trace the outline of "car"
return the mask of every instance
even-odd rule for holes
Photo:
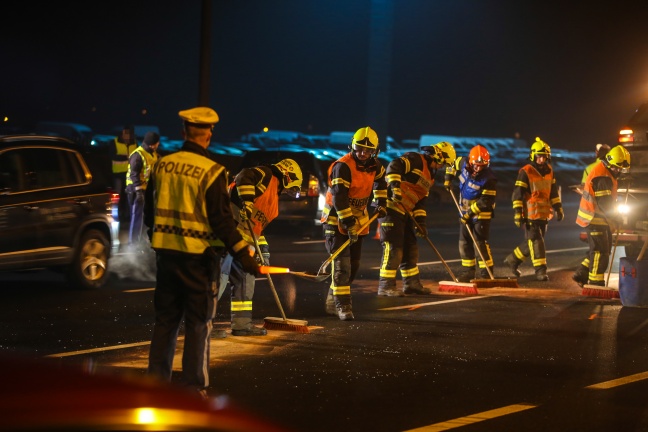
[[[325,201],[325,195],[327,187],[327,167],[336,159],[320,159],[313,153],[306,151],[267,148],[269,149],[249,151],[244,154],[237,169],[229,173],[234,176],[242,169],[262,165],[271,164],[287,158],[295,160],[301,168],[303,176],[302,191],[296,199],[284,194],[280,195],[279,202],[279,215],[275,220],[289,224],[299,229],[308,237],[321,237],[321,224],[320,220]],[[272,223],[269,228],[273,227]]]
[[[73,288],[82,289],[97,289],[102,287],[108,279],[110,256],[119,249],[119,222],[116,216],[119,196],[111,191],[108,173],[109,162],[99,153],[90,153],[81,146],[63,137],[39,135],[0,136],[0,270],[7,271],[48,268],[64,272]]]

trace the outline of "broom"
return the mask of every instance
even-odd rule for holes
[[[490,267],[486,265],[486,261],[469,224],[466,222],[466,228],[481,259],[489,275],[490,279],[473,279],[472,281],[477,288],[507,287],[518,288],[519,286],[516,279],[506,278],[508,279],[495,279]],[[449,190],[449,191],[461,217],[463,216],[461,209],[452,189]]]
[[[451,277],[454,281],[439,281],[438,290],[441,292],[447,292],[472,295],[478,294],[478,291],[473,283],[460,283],[450,268],[428,236],[425,236],[425,239],[435,252]],[[401,208],[405,211],[420,232],[425,232],[410,212],[400,203]]]
[[[267,279],[272,291],[276,303],[283,318],[273,317],[268,317],[264,318],[264,328],[272,330],[294,331],[301,333],[310,333],[307,321],[301,320],[287,319],[270,274],[266,274]],[[255,249],[262,262],[263,265],[266,265],[255,234],[252,228],[251,222],[247,218],[246,223],[254,242]]]
[[[618,229],[615,228],[615,232],[614,234],[616,237],[612,253],[608,272],[605,284],[606,285],[602,287],[597,285],[585,284],[583,287],[581,294],[585,296],[603,298],[620,298],[619,289],[608,288],[609,281],[614,261],[614,258],[618,242],[619,235],[618,234]]]

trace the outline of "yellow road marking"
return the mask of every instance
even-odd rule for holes
[[[584,387],[590,389],[608,389],[619,386],[643,380],[648,379],[648,372],[643,372],[632,375],[592,385]]]
[[[515,404],[504,407],[491,410],[480,413],[451,420],[430,425],[406,431],[404,432],[430,432],[443,431],[456,428],[506,415],[515,413],[537,407],[536,405],[526,404]]]

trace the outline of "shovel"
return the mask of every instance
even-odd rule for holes
[[[260,267],[259,274],[278,274],[285,273],[290,274],[307,279],[313,281],[320,282],[326,280],[331,274],[314,274],[310,272],[306,272],[292,271],[288,268],[282,267],[266,266],[264,265]]]

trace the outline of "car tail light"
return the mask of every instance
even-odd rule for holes
[[[111,203],[115,206],[117,206],[119,204],[120,198],[120,194],[118,193],[111,193]]]
[[[619,143],[633,143],[634,141],[634,133],[632,129],[621,129],[619,133]]]
[[[307,196],[319,196],[319,183],[318,179],[313,174],[309,175],[308,188]]]

